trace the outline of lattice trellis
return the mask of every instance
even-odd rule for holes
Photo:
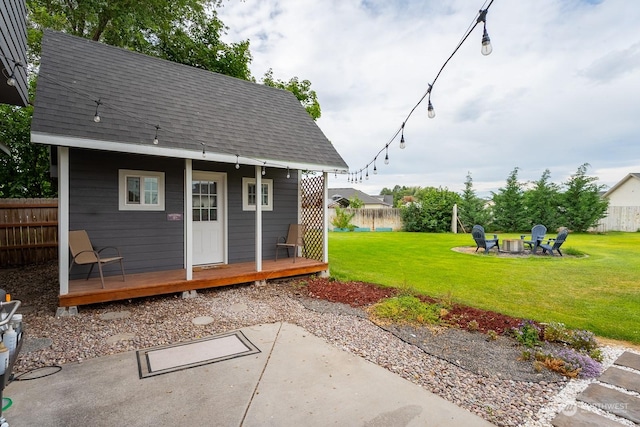
[[[306,225],[305,244],[305,254],[307,258],[315,259],[319,261],[323,261],[324,246],[324,179],[322,175],[302,179],[300,187],[301,189],[301,222]]]

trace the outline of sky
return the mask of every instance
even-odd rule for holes
[[[229,29],[224,42],[250,40],[252,75],[259,81],[270,68],[276,79],[288,81],[292,77],[309,80],[318,97],[323,116],[316,122],[354,172],[370,166],[368,181],[364,170],[362,183],[349,183],[346,176],[329,174],[330,188],[353,187],[372,195],[386,187],[400,186],[441,187],[460,193],[469,172],[477,195],[487,196],[505,186],[508,175],[517,167],[519,182],[537,181],[548,168],[553,182],[561,185],[584,163],[588,163],[587,175],[599,178],[597,183],[610,187],[630,173],[640,172],[640,2],[625,0],[494,0],[487,14],[486,26],[494,51],[488,56],[481,55],[482,25],[478,25],[436,79],[436,75],[488,1],[464,0],[229,0],[217,12]],[[427,100],[416,106],[435,79],[430,97],[437,117],[427,118]],[[404,121],[405,150],[399,148],[400,135],[393,139]],[[388,143],[389,165],[384,164],[384,148]],[[378,173],[374,175],[372,160],[383,150],[375,162]]]

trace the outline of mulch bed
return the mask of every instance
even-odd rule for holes
[[[386,298],[398,295],[398,290],[394,288],[386,288],[375,284],[362,282],[342,282],[334,281],[324,278],[313,278],[307,282],[306,290],[309,297],[318,298],[332,302],[346,304],[352,307],[365,307],[376,303]],[[495,312],[457,304],[453,304],[443,318],[444,322],[448,325],[464,329],[469,329],[469,322],[476,321],[478,328],[474,327],[477,331],[485,333],[493,329],[498,335],[518,326],[523,320]],[[419,296],[421,300],[428,303],[438,303],[436,299],[426,296]]]

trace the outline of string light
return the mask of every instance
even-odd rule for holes
[[[378,157],[374,158],[373,169],[373,174],[376,175],[377,175],[378,172],[377,171],[376,163],[375,163],[377,159],[377,158]]]
[[[160,144],[159,143],[158,136],[158,131],[160,128],[160,126],[158,125],[155,126],[156,129],[155,136],[153,140],[153,144],[156,145]]]
[[[99,107],[102,103],[100,99],[94,102],[96,102],[96,107],[95,114],[93,119],[95,123],[100,123],[101,119],[99,115]]]
[[[287,167],[287,171],[286,178],[289,179],[290,177],[290,171],[289,167]]]
[[[206,158],[205,145],[204,143],[201,143],[202,147],[202,157],[205,158]]]
[[[239,160],[239,155],[236,154],[237,159],[236,161],[235,168],[237,171],[240,167]]]
[[[477,23],[483,22],[483,34],[481,42],[481,51],[482,55],[486,56],[492,53],[492,47],[488,33],[486,27],[486,16],[488,11],[488,7],[487,9],[481,10],[478,18]]]
[[[435,110],[431,101],[431,94],[433,87],[446,66],[479,24],[483,22],[483,28],[482,47],[481,54],[486,55],[491,54],[492,48],[486,27],[486,16],[494,0],[490,0],[486,8],[480,10],[471,23],[458,44],[453,51],[440,68],[433,81],[428,85],[428,89],[411,110],[405,119],[402,123],[400,128],[395,132],[393,136],[376,155],[373,161],[368,163],[367,167],[374,162],[374,175],[376,172],[375,161],[378,155],[385,151],[385,157],[384,161],[385,165],[389,165],[389,157],[388,150],[389,146],[400,133],[400,148],[403,149],[407,146],[404,137],[404,128],[406,123],[411,117],[416,109],[426,98],[428,102],[427,111],[427,115],[430,119],[435,117]],[[358,171],[362,173],[363,168]]]
[[[262,165],[261,175],[264,176],[265,176],[266,172],[266,163],[265,161],[263,167]]]
[[[18,66],[23,66],[22,62],[19,59],[18,61],[11,59],[14,63],[13,69],[7,79],[7,85],[12,86],[10,87],[15,87],[17,83],[15,76],[15,72]]]
[[[366,180],[369,180],[368,166],[367,164],[365,179],[366,177]]]

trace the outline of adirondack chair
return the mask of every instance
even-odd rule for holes
[[[538,224],[533,227],[531,231],[531,240],[524,240],[525,235],[521,235],[521,239],[523,240],[523,244],[528,245],[534,255],[538,248],[544,239],[547,230],[546,226],[542,225],[543,224]]]
[[[557,251],[560,256],[563,256],[560,250],[561,245],[565,242],[568,234],[568,229],[564,228],[561,229],[556,238],[550,238],[546,243],[538,245],[542,248],[544,254],[548,253],[552,256],[554,255],[554,251]]]
[[[500,251],[499,242],[498,236],[494,234],[494,239],[486,239],[485,234],[484,228],[480,225],[474,225],[472,229],[472,236],[477,246],[475,253],[481,248],[484,248],[486,253],[495,246],[498,252]]]

